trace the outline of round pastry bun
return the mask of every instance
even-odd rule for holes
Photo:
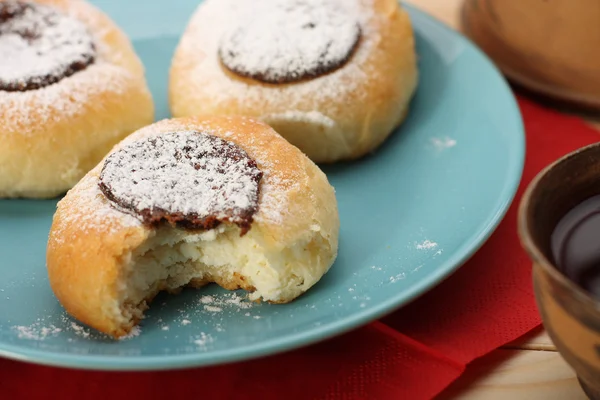
[[[170,102],[172,114],[177,117],[219,115],[245,115],[263,120],[317,163],[325,163],[361,157],[379,147],[407,115],[409,103],[417,85],[418,75],[412,27],[407,12],[401,8],[397,0],[352,0],[345,3],[351,6],[356,3],[356,14],[361,26],[362,36],[355,52],[348,62],[333,72],[305,81],[283,84],[268,84],[235,75],[223,66],[218,56],[219,42],[224,31],[232,24],[231,11],[223,0],[207,0],[198,7],[181,39],[173,59],[170,74]]]
[[[133,215],[122,211],[106,198],[99,188],[99,178],[104,162],[95,167],[59,202],[50,233],[47,251],[47,265],[51,287],[59,300],[71,315],[98,330],[117,337],[127,334],[140,319],[152,298],[161,290],[175,292],[185,286],[199,287],[212,281],[229,290],[242,288],[250,292],[250,299],[279,303],[289,302],[309,289],[329,270],[337,255],[338,246],[339,218],[334,190],[321,170],[303,154],[264,123],[241,117],[215,117],[207,120],[196,118],[164,120],[137,131],[116,146],[110,154],[138,140],[176,132],[196,131],[222,138],[240,147],[254,160],[263,174],[260,186],[257,211],[249,231],[243,235],[237,225],[224,223],[211,230],[200,232],[187,231],[164,224],[156,228],[149,228]]]
[[[51,7],[84,23],[93,37],[96,53],[95,61],[84,69],[53,84],[35,90],[21,91],[0,91],[0,193],[0,197],[18,197],[49,198],[64,193],[96,165],[111,148],[128,134],[152,122],[154,118],[154,105],[144,77],[144,69],[127,37],[106,15],[83,0],[36,0],[32,2]]]

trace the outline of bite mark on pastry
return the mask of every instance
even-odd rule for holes
[[[245,151],[233,143],[217,137],[196,131],[183,131],[145,139],[133,143],[111,154],[105,162],[99,180],[100,189],[108,199],[127,211],[141,218],[145,224],[154,227],[164,222],[174,227],[193,230],[210,230],[225,222],[239,225],[242,236],[250,229],[254,214],[258,211],[259,186],[263,174],[259,169],[255,160],[251,159]]]
[[[336,3],[311,0],[262,0],[259,6],[269,7],[265,12],[253,11],[252,17],[242,19],[229,31],[225,32],[219,45],[219,57],[224,67],[234,74],[266,83],[276,84],[291,83],[316,78],[339,69],[349,61],[359,44],[361,36],[361,29],[358,21],[344,7],[336,7]]]
[[[35,3],[9,0],[0,2],[0,66],[0,91],[26,91],[39,89],[56,83],[86,68],[95,61],[96,51],[93,39],[86,26],[80,21],[53,8]]]

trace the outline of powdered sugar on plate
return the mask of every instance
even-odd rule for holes
[[[124,336],[119,339],[120,341],[127,340],[137,337],[141,334],[141,328],[138,326],[134,326],[128,334]]]
[[[209,334],[202,332],[192,340],[194,344],[202,348],[202,347],[206,347],[206,346],[214,341],[214,338]]]
[[[19,339],[23,339],[41,341],[45,340],[47,337],[51,337],[56,336],[62,332],[62,329],[55,326],[51,324],[47,326],[43,325],[40,321],[35,323],[27,326],[21,325],[12,327],[13,330],[16,331]]]
[[[438,247],[438,244],[435,242],[429,240],[425,240],[415,245],[416,249],[421,250],[429,250],[434,249]]]
[[[46,320],[51,318],[39,318],[36,322],[29,325],[19,325],[11,326],[12,330],[16,332],[19,339],[37,341],[43,341],[49,338],[56,337],[63,335],[75,335],[77,338],[87,340],[112,340],[110,337],[81,324],[75,321],[65,313],[61,316],[59,320],[52,323]],[[128,340],[141,335],[141,327],[135,326],[128,335],[121,337],[120,341]],[[68,341],[71,342],[75,339],[69,338]]]
[[[457,141],[456,140],[446,136],[444,137],[436,137],[430,138],[430,142],[433,147],[439,152],[449,149],[456,146],[457,145]]]
[[[89,338],[91,333],[89,329],[74,322],[70,322],[70,330],[71,330],[78,336],[85,338]]]
[[[403,272],[401,273],[400,273],[390,277],[389,280],[390,283],[394,283],[404,279],[406,278],[406,274]]]
[[[248,309],[253,307],[255,303],[248,300],[234,292],[218,296],[205,295],[200,297],[199,301],[203,306],[204,310],[211,312],[221,312],[224,310],[236,310],[236,311]]]
[[[190,327],[190,341],[202,349],[217,339],[213,332],[221,333],[226,331],[224,320],[219,315],[226,317],[224,313],[235,314],[237,318],[258,320],[263,317],[251,310],[257,303],[251,302],[245,296],[241,296],[235,292],[226,292],[221,294],[209,295],[202,295],[193,302],[178,310],[179,316],[167,324],[162,318],[148,323],[150,329],[157,329],[164,335],[172,335],[171,331],[180,332],[180,328]],[[75,320],[64,311],[57,319],[50,316],[37,319],[34,323],[27,325],[15,325],[10,328],[19,340],[42,341],[63,335],[67,336],[67,342],[74,342],[83,340],[109,342],[115,340],[111,337],[82,324]],[[134,339],[142,334],[142,326],[137,325],[129,333],[118,340],[125,341]],[[199,333],[197,328],[199,320],[204,324],[210,324],[213,335],[203,332]],[[206,311],[208,306],[211,311]],[[170,328],[175,323],[174,329]]]

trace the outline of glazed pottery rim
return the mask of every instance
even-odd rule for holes
[[[600,96],[595,96],[591,94],[582,94],[568,88],[554,88],[547,84],[542,80],[536,80],[521,73],[517,70],[498,60],[494,60],[497,67],[506,77],[508,81],[520,86],[533,93],[550,98],[556,101],[562,101],[586,109],[597,110],[600,106]],[[480,40],[473,36],[471,27],[467,19],[465,6],[460,13],[460,24],[464,31],[464,35],[476,45],[481,46]]]
[[[596,308],[600,308],[600,301],[587,292],[581,287],[565,276],[545,255],[535,242],[531,234],[531,228],[528,222],[528,216],[531,210],[533,195],[550,173],[558,167],[575,158],[582,157],[591,152],[596,150],[600,151],[600,141],[577,149],[565,155],[547,166],[535,176],[528,186],[519,204],[518,217],[518,232],[521,244],[535,265],[539,266],[546,272],[562,285],[568,288],[578,299],[591,305]],[[600,174],[597,179],[600,181]]]

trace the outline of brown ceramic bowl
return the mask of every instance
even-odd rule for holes
[[[571,209],[583,201],[600,193],[600,142],[571,153],[550,166],[540,173],[529,186],[520,204],[519,217],[519,232],[522,244],[533,261],[533,280],[536,299],[546,330],[562,356],[575,370],[582,386],[591,399],[600,399],[600,301],[594,298],[562,274],[555,266],[550,246],[552,233],[561,218]]]
[[[600,60],[600,2],[596,0],[466,0],[463,7],[462,20],[463,29],[498,65],[505,74],[514,82],[546,97],[561,100],[589,109],[600,111]]]

